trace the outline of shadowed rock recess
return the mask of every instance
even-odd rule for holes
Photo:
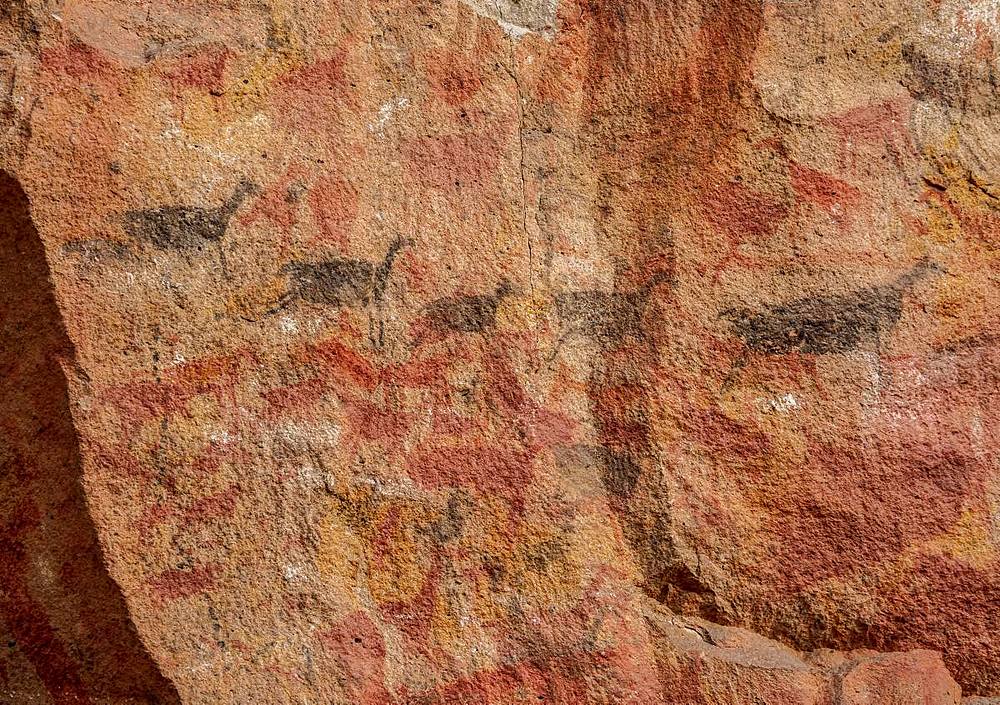
[[[996,0],[362,0],[0,0],[0,705],[579,705],[987,705],[1000,702],[1000,51],[1000,7]]]
[[[70,408],[66,374],[76,374],[74,352],[63,325],[41,241],[31,219],[27,197],[13,176],[0,170],[0,327],[4,371],[0,388],[0,460],[3,469],[0,478],[0,572],[4,577],[0,596],[0,675],[4,680],[0,698],[12,703],[101,703],[167,704],[180,702],[137,636],[120,589],[108,575],[82,486],[82,462]]]

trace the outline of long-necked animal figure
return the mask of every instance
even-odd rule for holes
[[[126,232],[136,240],[147,241],[159,250],[182,252],[189,255],[211,245],[218,248],[221,265],[226,272],[226,264],[221,245],[222,240],[233,216],[247,198],[258,191],[257,186],[248,181],[243,181],[223,204],[213,207],[177,205],[130,211],[124,214],[124,225]]]
[[[887,284],[863,288],[846,294],[810,296],[769,307],[757,312],[746,309],[731,309],[721,313],[751,351],[768,355],[779,355],[797,352],[816,355],[843,353],[856,349],[865,342],[878,342],[883,332],[893,327],[900,320],[903,298],[921,279],[942,269],[925,258],[907,272]]]

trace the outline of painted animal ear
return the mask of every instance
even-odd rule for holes
[[[947,270],[945,267],[931,260],[929,256],[925,256],[919,261],[917,266],[924,272],[939,274],[946,274]]]
[[[931,260],[929,256],[925,255],[907,272],[899,276],[896,282],[897,286],[909,287],[914,285],[925,277],[931,274],[942,274],[947,272],[944,268]]]
[[[409,237],[397,236],[390,244],[387,255],[389,256],[393,256],[399,253],[403,250],[414,245],[415,243],[414,239]]]
[[[261,191],[260,187],[252,181],[244,177],[238,184],[234,191],[233,200],[239,199],[241,200],[247,197],[258,195]]]

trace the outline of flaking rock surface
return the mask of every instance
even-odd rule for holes
[[[0,0],[0,702],[123,704],[745,703],[951,705],[1000,695],[1000,78],[1000,7],[996,0],[378,0]]]

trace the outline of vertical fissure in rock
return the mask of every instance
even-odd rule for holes
[[[704,579],[695,548],[680,545],[670,513],[672,501],[667,467],[672,460],[652,425],[660,411],[656,397],[657,380],[671,372],[663,367],[664,350],[672,333],[665,301],[676,285],[675,241],[670,218],[686,211],[698,190],[725,170],[725,146],[736,137],[744,109],[744,96],[751,92],[749,68],[763,24],[763,8],[757,0],[719,0],[701,5],[700,15],[692,15],[705,46],[685,60],[665,50],[662,31],[688,10],[679,3],[650,4],[639,2],[591,3],[590,71],[585,82],[589,142],[598,183],[594,212],[600,237],[608,251],[628,253],[618,261],[613,293],[604,295],[606,313],[617,321],[603,338],[588,390],[598,437],[606,453],[610,478],[628,477],[628,494],[616,490],[621,480],[610,483],[611,504],[644,572],[644,592],[674,609],[722,622],[729,621],[710,584]],[[620,106],[635,106],[640,109],[623,111]]]

